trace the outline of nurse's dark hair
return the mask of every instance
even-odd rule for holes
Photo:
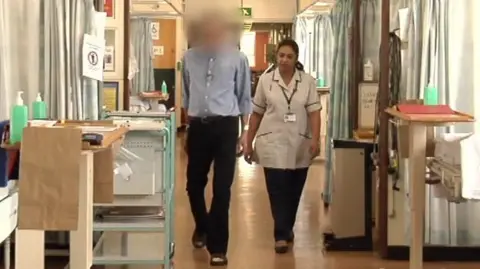
[[[284,39],[278,43],[276,50],[277,53],[281,47],[287,46],[291,48],[294,52],[297,59],[297,61],[295,65],[295,68],[300,71],[304,71],[304,67],[302,63],[298,61],[299,53],[299,47],[296,41],[292,40],[294,39],[286,38],[288,39]],[[268,73],[272,71],[276,68],[276,64],[275,64],[266,72]]]

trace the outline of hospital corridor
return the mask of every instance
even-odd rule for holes
[[[0,269],[450,269],[480,269],[480,28],[480,0],[0,0]]]

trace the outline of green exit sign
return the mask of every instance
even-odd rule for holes
[[[242,7],[241,9],[240,7],[241,16],[245,18],[245,17],[247,18],[251,18],[252,16],[252,8],[250,7]]]

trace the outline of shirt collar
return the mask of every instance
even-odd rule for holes
[[[297,68],[293,76],[293,80],[295,80],[299,82],[301,82],[302,78],[301,71],[300,72]],[[281,79],[281,76],[278,68],[276,68],[273,75],[273,80],[278,81],[282,80]]]
[[[286,85],[282,79],[278,68],[276,68],[273,75],[273,80],[278,82],[280,86],[281,86],[286,89],[290,89],[293,88],[294,83],[291,82],[293,82],[298,83],[302,81],[302,77],[301,73],[302,72],[297,69],[296,69],[294,74],[290,83],[290,85]]]

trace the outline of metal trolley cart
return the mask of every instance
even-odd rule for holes
[[[124,150],[135,156],[136,160],[130,162],[126,169],[129,176],[122,177],[122,172],[116,171],[115,188],[115,201],[111,204],[95,204],[95,219],[92,227],[98,237],[94,248],[93,259],[93,265],[109,265],[135,268],[135,266],[150,266],[157,265],[167,269],[173,268],[174,242],[174,222],[175,164],[175,140],[176,134],[175,113],[143,112],[139,113],[127,112],[113,112],[107,114],[107,118],[112,120],[117,124],[128,126],[130,130],[126,135],[122,146]]]

